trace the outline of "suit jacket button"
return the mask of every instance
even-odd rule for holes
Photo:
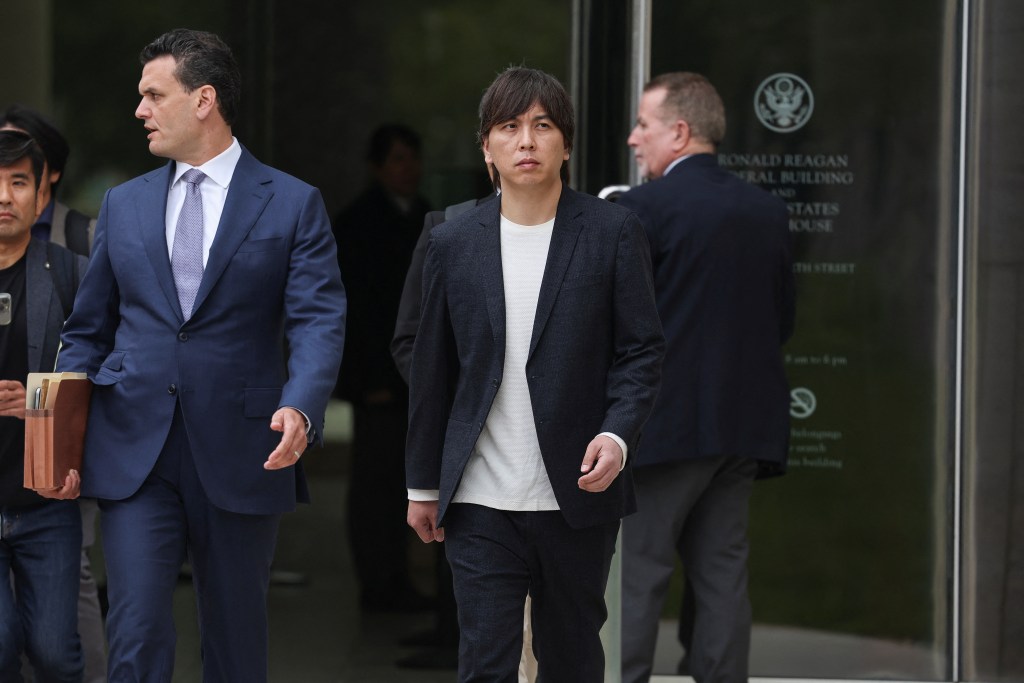
[[[177,388],[175,384],[170,384],[167,390],[170,395],[175,395],[177,390]]]
[[[187,333],[183,332],[182,332],[178,334],[178,339],[183,342],[188,341],[189,337]]]
[[[492,379],[492,386],[496,388],[499,386],[499,381],[496,379]]]

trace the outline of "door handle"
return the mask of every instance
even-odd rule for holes
[[[601,199],[606,199],[613,202],[622,194],[631,189],[631,186],[626,184],[619,184],[617,185],[609,185],[600,190],[597,196]]]

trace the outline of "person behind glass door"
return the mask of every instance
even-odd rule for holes
[[[658,308],[667,341],[662,388],[633,460],[639,512],[623,521],[622,537],[622,682],[639,683],[650,679],[661,609],[678,552],[687,576],[685,613],[692,608],[693,624],[683,624],[688,671],[699,683],[747,681],[751,617],[747,588],[747,522],[750,491],[755,478],[784,472],[789,438],[788,393],[780,347],[794,331],[795,300],[787,206],[779,199],[717,166],[715,151],[725,132],[724,106],[713,86],[701,75],[683,72],[660,75],[644,86],[636,124],[628,139],[643,177],[651,181],[621,195],[617,203],[638,213],[650,243]]]
[[[406,273],[429,203],[418,193],[422,175],[421,140],[416,132],[404,125],[386,124],[374,130],[369,141],[367,159],[371,177],[368,187],[334,219],[333,229],[338,246],[339,264],[346,284],[349,306],[348,324],[349,340],[334,395],[353,405],[352,466],[348,498],[349,541],[360,586],[360,607],[367,612],[404,612],[425,610],[432,603],[415,589],[410,577],[407,548],[411,533],[405,523],[404,455],[409,393],[391,358],[389,350]]]
[[[15,104],[8,108],[0,117],[0,129],[20,130],[30,135],[42,149],[45,159],[45,165],[40,188],[40,199],[41,213],[32,230],[33,236],[46,241],[51,241],[84,256],[88,256],[94,234],[95,220],[57,200],[57,194],[64,177],[64,173],[70,152],[68,142],[60,131],[40,113],[30,108]]]

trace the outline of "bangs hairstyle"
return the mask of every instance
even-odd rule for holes
[[[218,36],[212,33],[187,29],[175,29],[160,36],[144,48],[140,54],[140,60],[143,65],[168,54],[175,60],[175,77],[188,94],[205,85],[211,85],[215,90],[219,112],[227,125],[232,126],[236,120],[239,108],[241,89],[241,74],[231,50]]]
[[[545,110],[551,122],[562,134],[566,150],[571,153],[573,148],[575,125],[573,104],[566,90],[557,79],[543,71],[521,67],[509,67],[494,80],[484,94],[479,107],[479,142],[481,146],[493,127],[521,115],[536,103]],[[569,184],[569,162],[564,161],[560,171],[562,182]],[[492,181],[496,189],[500,188],[500,179],[496,169],[492,168]]]
[[[662,108],[673,117],[687,121],[693,136],[717,146],[724,139],[726,131],[726,119],[724,105],[717,91],[707,78],[699,74],[691,72],[672,72],[656,76],[644,88],[645,92],[658,89],[664,89],[666,93]]]
[[[10,167],[22,159],[28,157],[34,174],[35,187],[38,192],[41,181],[44,163],[44,155],[41,149],[31,136],[24,132],[9,129],[0,131],[0,167]]]

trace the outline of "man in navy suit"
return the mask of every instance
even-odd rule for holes
[[[620,207],[570,190],[565,184],[574,131],[572,105],[562,85],[550,75],[531,69],[509,68],[492,83],[481,101],[479,135],[485,159],[502,194],[432,230],[424,266],[421,320],[415,341],[410,378],[410,429],[407,449],[408,521],[424,542],[444,541],[452,571],[460,625],[459,680],[464,683],[516,681],[522,646],[523,601],[531,595],[534,644],[541,680],[563,683],[604,681],[604,658],[598,633],[607,615],[603,596],[620,519],[635,508],[628,460],[656,396],[664,341],[654,302],[648,247],[636,216]]]
[[[619,203],[639,214],[650,242],[657,302],[667,341],[663,386],[633,463],[640,511],[623,524],[623,682],[632,683],[649,680],[662,605],[678,552],[685,569],[694,615],[687,653],[689,672],[699,683],[746,681],[751,615],[747,591],[747,522],[749,497],[754,478],[784,472],[788,446],[788,392],[780,348],[793,331],[794,293],[787,209],[783,201],[719,168],[714,153],[725,132],[724,104],[711,84],[697,73],[669,73],[646,84],[629,142],[644,177],[652,180],[620,196]]]
[[[100,211],[92,258],[64,334],[58,369],[87,372],[94,384],[81,480],[81,495],[99,498],[109,589],[110,681],[170,681],[175,641],[171,599],[180,566],[187,557],[191,561],[199,614],[205,681],[266,681],[268,632],[265,600],[280,515],[309,498],[299,459],[309,443],[321,438],[326,404],[337,376],[344,336],[345,302],[329,221],[318,190],[259,162],[240,146],[231,129],[238,107],[240,74],[230,49],[214,34],[180,29],[161,36],[143,50],[138,116],[147,132],[151,153],[172,160],[167,165],[108,191]]]

